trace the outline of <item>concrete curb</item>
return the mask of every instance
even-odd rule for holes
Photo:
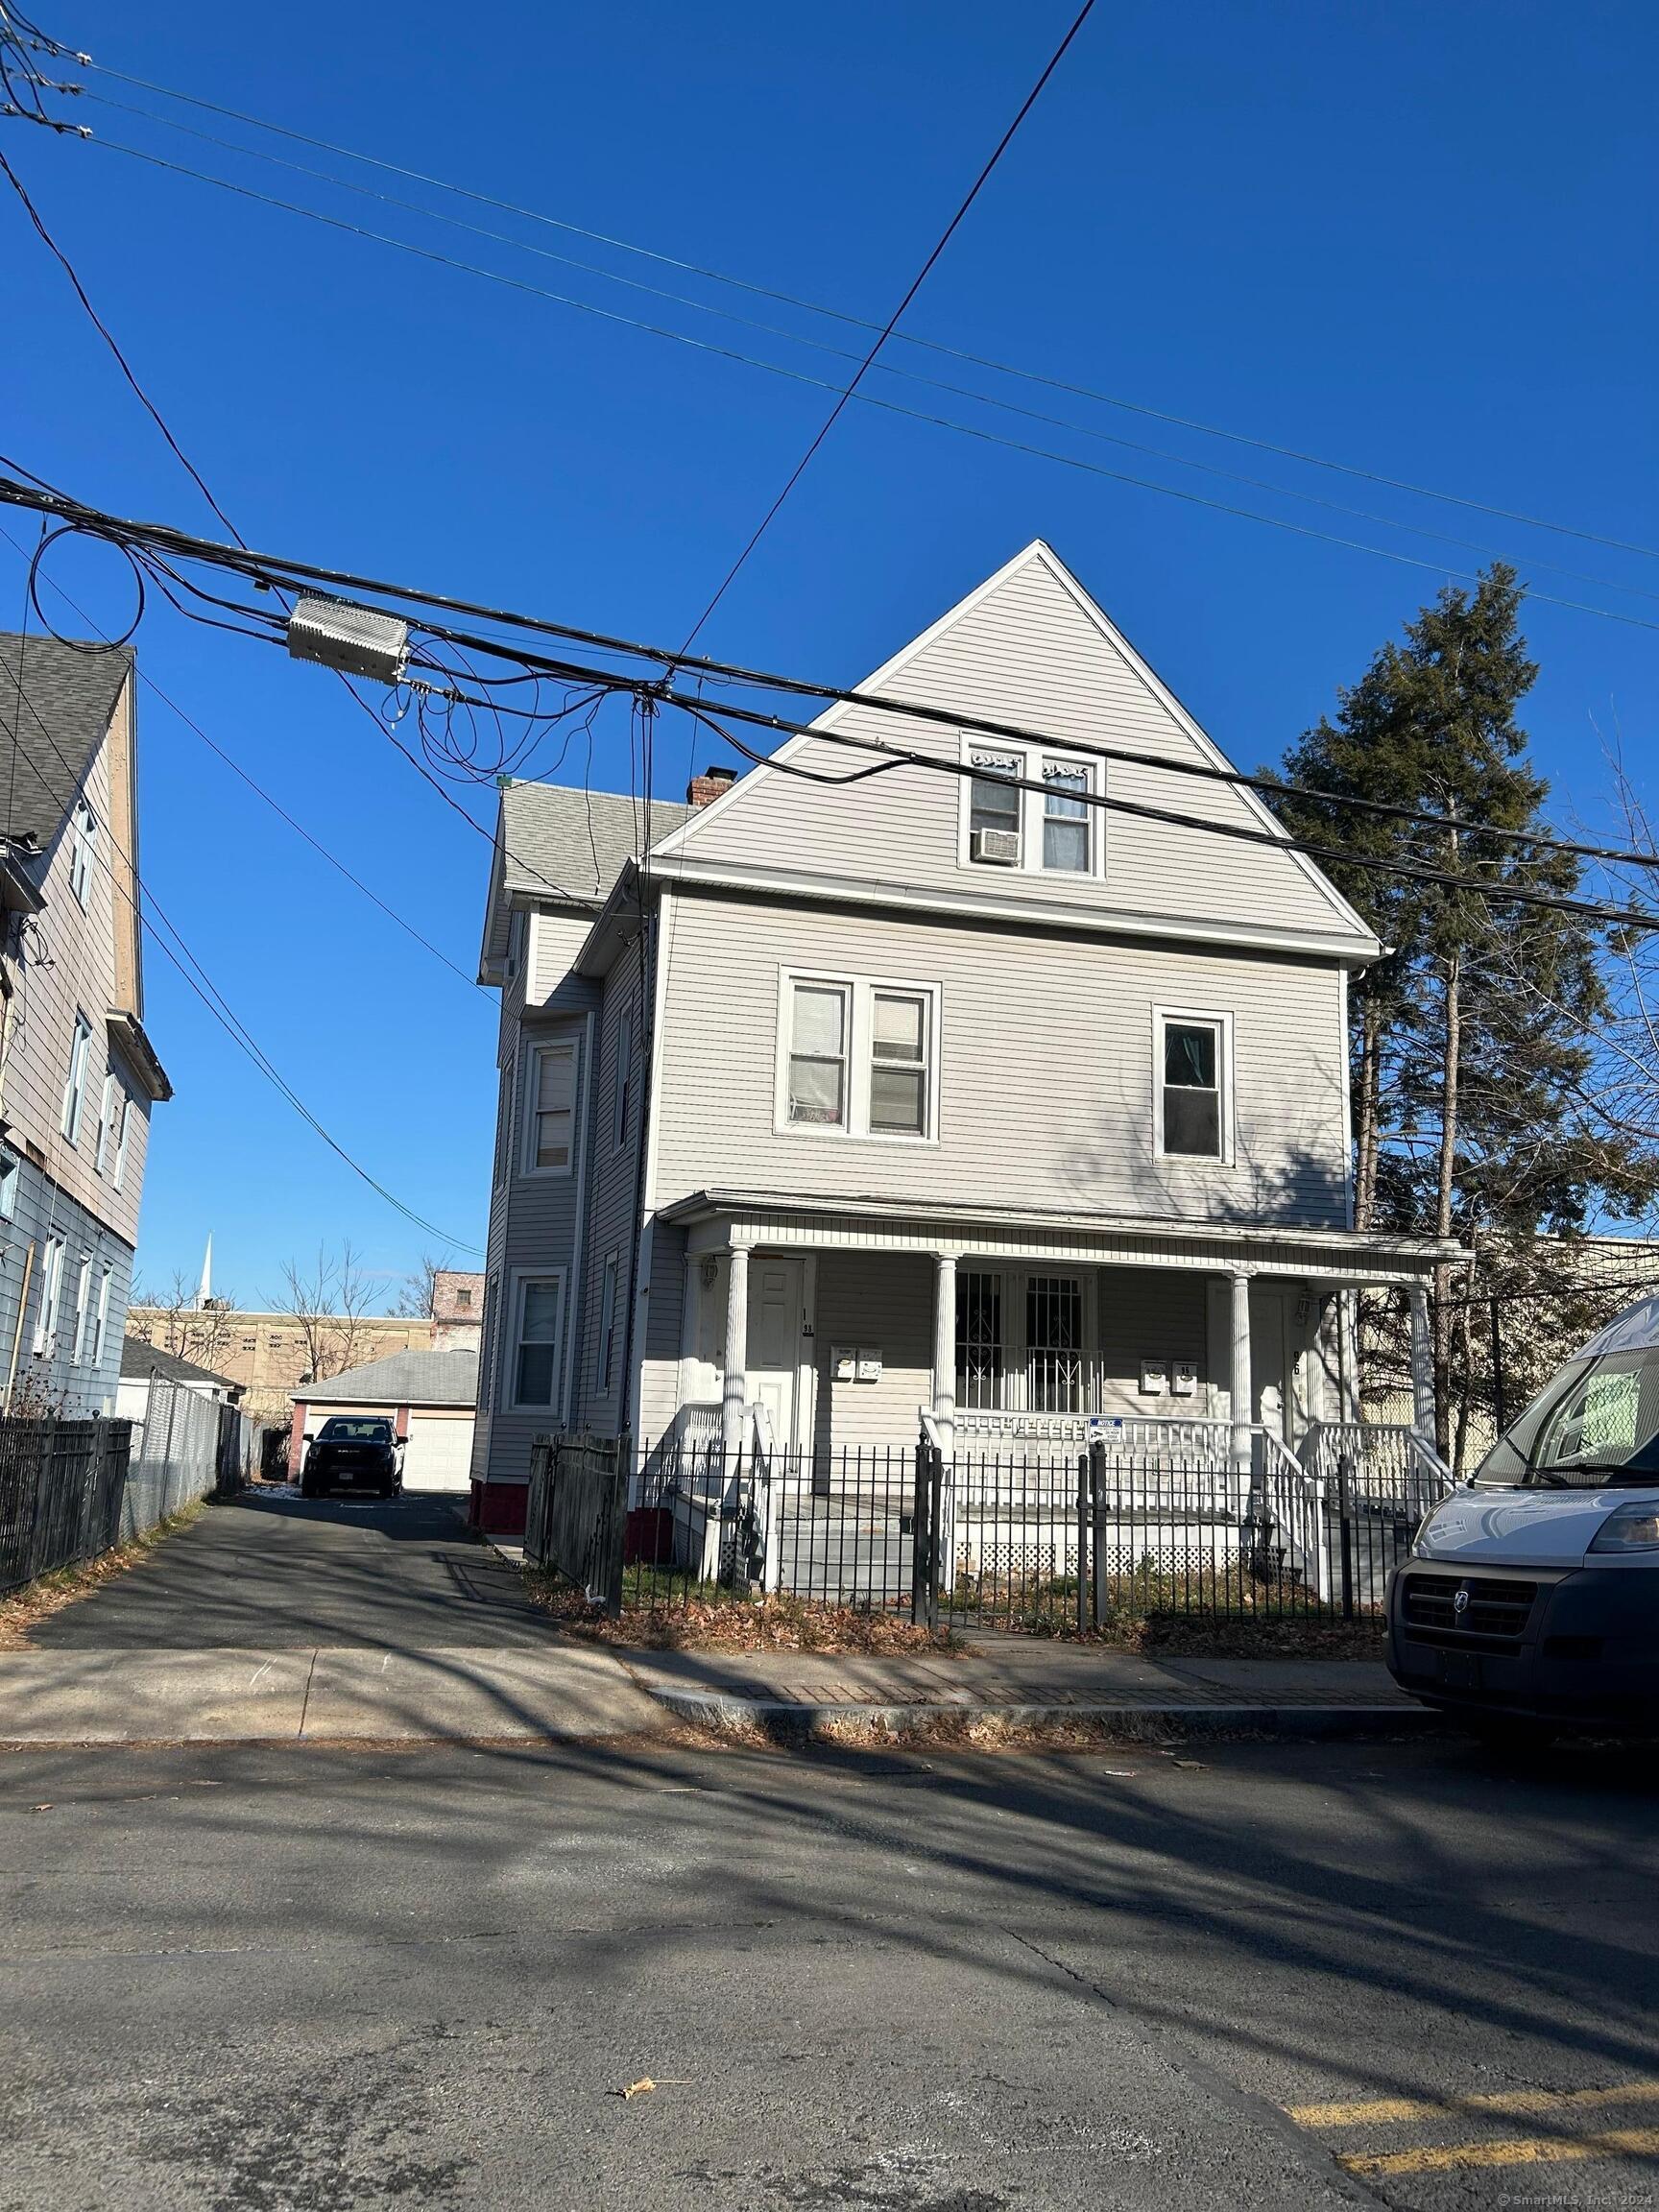
[[[1418,1706],[1244,1706],[1106,1702],[1088,1704],[805,1703],[787,1699],[742,1698],[703,1691],[685,1691],[646,1683],[646,1693],[685,1723],[718,1731],[758,1732],[785,1742],[842,1736],[858,1726],[892,1736],[954,1735],[978,1724],[1055,1734],[1075,1723],[1096,1731],[1143,1735],[1151,1731],[1191,1737],[1249,1734],[1310,1740],[1432,1732],[1446,1726],[1441,1715]]]

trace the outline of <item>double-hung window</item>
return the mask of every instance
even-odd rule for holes
[[[81,1363],[86,1349],[87,1326],[91,1311],[90,1299],[92,1265],[90,1255],[83,1253],[77,1273],[74,1319],[71,1340],[71,1358],[74,1363]]]
[[[1160,1010],[1155,1019],[1155,1070],[1158,1081],[1156,1148],[1162,1156],[1226,1161],[1231,1153],[1231,1103],[1230,1094],[1231,1023],[1227,1017]]]
[[[86,1363],[95,1368],[102,1365],[108,1340],[108,1327],[113,1270],[106,1266],[101,1273],[98,1296],[93,1317],[91,1341]]]
[[[95,851],[97,820],[92,808],[84,797],[77,801],[72,814],[69,866],[69,886],[74,897],[84,910],[88,907],[91,875]]]
[[[869,1119],[872,1133],[927,1136],[928,1080],[927,1030],[929,1004],[924,994],[892,992],[873,990]]]
[[[41,1264],[40,1293],[33,1348],[37,1356],[50,1356],[55,1348],[59,1324],[65,1245],[62,1237],[51,1237],[46,1240]]]
[[[783,975],[780,1013],[777,1130],[930,1142],[937,1136],[939,993],[936,985],[787,973]]]
[[[113,1070],[107,1073],[103,1090],[94,1166],[99,1173],[105,1172],[110,1139],[114,1124],[119,1085]]]
[[[550,1411],[556,1401],[559,1362],[558,1355],[563,1286],[562,1275],[521,1277],[517,1283],[512,1395],[515,1407]]]
[[[1077,764],[1046,762],[1043,777],[1043,865],[1045,869],[1088,875],[1090,868],[1092,811],[1086,797],[1090,789],[1090,770]]]
[[[791,1125],[844,1129],[848,1124],[849,1090],[848,1074],[851,986],[845,983],[796,980],[790,993],[787,1094],[787,1119]]]
[[[983,863],[1018,867],[1022,860],[1022,789],[1014,780],[1023,774],[1022,757],[974,752],[970,762],[974,772],[970,781],[970,821],[971,857]]]
[[[526,1173],[564,1175],[570,1173],[573,1160],[577,1063],[577,1046],[572,1039],[533,1046],[530,1056],[530,1087],[531,1110],[528,1119]]]
[[[127,1170],[132,1115],[132,1099],[123,1087],[120,1091],[117,1107],[118,1124],[115,1146],[112,1179],[113,1188],[118,1191],[123,1189]]]
[[[83,1013],[76,1014],[63,1098],[60,1126],[62,1135],[72,1145],[78,1142],[82,1119],[91,1039],[90,1025]]]

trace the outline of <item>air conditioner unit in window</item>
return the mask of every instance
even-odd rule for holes
[[[1018,867],[1020,859],[1020,840],[1018,832],[1012,830],[979,830],[973,832],[971,838],[971,857],[974,862],[1010,867]]]

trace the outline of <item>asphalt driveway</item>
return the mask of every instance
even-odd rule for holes
[[[549,1623],[526,1601],[517,1574],[466,1527],[463,1501],[433,1494],[408,1494],[389,1502],[316,1501],[254,1490],[232,1503],[211,1504],[191,1527],[160,1543],[137,1567],[40,1623],[32,1639],[39,1648],[64,1650],[350,1647],[414,1650],[545,1644]]]

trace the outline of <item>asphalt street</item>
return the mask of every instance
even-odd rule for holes
[[[659,1748],[126,1750],[13,1753],[0,1763],[1,2207],[308,2210],[313,2207],[877,2207],[881,2212],[996,2212],[1029,2207],[1647,2205],[1659,2190],[1659,1922],[1652,1758],[1592,1748],[1510,1763],[1452,1738],[1373,1743],[1135,1748],[1076,1756],[898,1756]]]

